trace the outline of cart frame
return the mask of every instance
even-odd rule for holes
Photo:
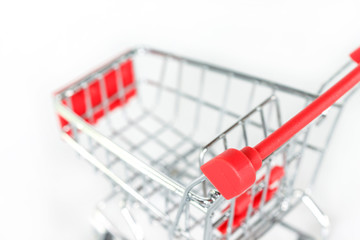
[[[148,81],[149,85],[156,86],[162,91],[170,93],[177,97],[190,99],[197,106],[206,106],[219,112],[220,117],[235,115],[236,120],[225,129],[219,130],[217,135],[200,149],[198,160],[198,169],[216,155],[229,148],[228,136],[237,130],[242,129],[242,145],[248,147],[249,143],[246,131],[246,125],[252,125],[262,130],[265,138],[276,130],[267,124],[266,109],[271,109],[271,115],[275,116],[275,126],[280,127],[283,121],[278,95],[285,94],[295,96],[305,101],[305,106],[315,99],[335,80],[342,76],[352,65],[348,63],[322,86],[317,95],[228,69],[146,47],[138,47],[123,54],[83,78],[55,93],[55,109],[61,119],[62,127],[61,137],[86,160],[120,188],[126,202],[141,204],[148,214],[166,228],[169,233],[169,238],[182,238],[192,239],[190,220],[193,216],[191,211],[197,211],[203,214],[201,223],[197,223],[203,231],[202,239],[237,239],[258,238],[268,231],[274,224],[279,223],[283,226],[296,231],[298,235],[304,237],[308,235],[281,221],[283,217],[302,202],[309,208],[325,231],[329,224],[328,219],[309,196],[308,191],[314,183],[330,140],[344,105],[351,94],[349,94],[339,102],[333,104],[330,110],[325,111],[293,137],[287,140],[262,161],[262,166],[259,171],[263,173],[256,177],[257,181],[246,187],[246,191],[251,197],[251,202],[246,211],[246,217],[240,226],[233,226],[236,216],[236,199],[226,200],[204,175],[199,172],[198,177],[185,185],[135,156],[94,127],[97,123],[94,112],[96,108],[93,103],[93,97],[90,86],[100,79],[104,80],[100,82],[102,114],[99,118],[106,118],[112,113],[111,104],[117,102],[115,107],[121,111],[127,108],[127,104],[139,95],[138,89],[141,82],[138,78],[138,70],[135,61],[138,56],[151,55],[163,59],[160,76],[158,82]],[[179,63],[178,82],[181,82],[182,74],[181,70],[185,65],[201,69],[201,82],[205,81],[204,72],[214,72],[231,79],[236,79],[269,89],[273,92],[263,101],[250,108],[247,114],[241,116],[224,110],[223,105],[215,106],[199,98],[193,97],[188,95],[180,89],[172,88],[162,85],[161,80],[169,60]],[[177,196],[176,215],[172,215],[150,202],[147,197],[131,185],[130,176],[123,178],[116,174],[109,164],[101,160],[93,153],[92,149],[95,145],[105,150],[107,155],[113,156],[126,167],[134,170],[136,176],[141,175],[146,176],[145,180],[151,181],[164,192],[169,192]],[[293,166],[299,166],[304,150],[318,151],[317,162],[307,188],[303,190],[295,188],[294,184],[297,172],[293,173],[293,177],[289,181],[287,174],[287,165],[294,162]],[[335,112],[327,129],[328,134],[322,147],[317,147],[307,142],[312,129],[328,118],[328,111]],[[282,158],[286,175],[278,179],[280,183],[271,199],[267,199],[272,169],[277,158]],[[110,92],[104,75],[114,72],[117,82],[116,94],[107,98]],[[134,75],[125,85],[125,78],[129,76],[127,65],[130,61],[135,65],[132,70]],[[253,203],[258,193],[261,195],[259,206],[253,209]],[[81,98],[83,109],[74,100],[79,93],[84,94]],[[227,221],[226,233],[219,233],[219,226]],[[350,55],[354,60],[359,61],[359,50]],[[85,135],[89,142],[85,144],[80,135]],[[134,234],[134,239],[142,238]],[[118,188],[114,188],[116,193],[120,192]],[[224,207],[228,206],[224,213]],[[222,104],[226,104],[225,99]]]

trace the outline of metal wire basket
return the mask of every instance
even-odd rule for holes
[[[337,101],[343,95],[356,85],[360,78],[360,66],[348,73],[356,64],[347,64],[322,86],[319,95],[334,81],[343,78],[339,83],[320,96],[224,68],[148,48],[138,48],[123,54],[97,70],[65,88],[55,93],[55,107],[60,119],[62,138],[114,184],[113,191],[97,208],[94,219],[97,230],[103,239],[158,239],[162,237],[170,239],[255,239],[261,237],[277,224],[294,232],[299,239],[307,239],[312,237],[284,221],[284,217],[302,202],[307,206],[325,232],[328,227],[328,219],[306,192],[314,183],[326,149],[344,105],[350,94]],[[355,62],[359,62],[360,49],[351,55]]]

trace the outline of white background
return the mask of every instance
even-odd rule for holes
[[[347,0],[335,1],[294,1],[282,0],[220,1],[115,1],[11,1],[1,0],[0,5],[0,196],[0,239],[91,239],[91,229],[88,220],[95,203],[103,197],[107,186],[84,161],[79,161],[71,149],[61,141],[52,104],[52,93],[58,88],[86,73],[100,64],[132,46],[143,44],[221,65],[300,88],[315,92],[323,81],[348,60],[348,53],[360,45],[360,2]],[[335,135],[316,189],[316,199],[332,220],[332,239],[358,239],[360,217],[360,183],[359,176],[360,166],[359,147],[360,93],[357,93],[348,105]]]

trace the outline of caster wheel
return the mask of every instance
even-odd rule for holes
[[[108,232],[106,232],[103,237],[104,238],[100,240],[115,240],[112,234]]]

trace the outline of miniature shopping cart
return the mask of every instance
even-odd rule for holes
[[[308,189],[314,184],[328,144],[344,105],[360,80],[360,48],[351,55],[353,62],[347,64],[322,86],[317,95],[213,65],[148,48],[138,48],[125,53],[76,82],[55,93],[55,107],[60,120],[62,138],[112,183],[112,190],[108,197],[98,205],[94,215],[93,222],[102,239],[258,239],[277,226],[288,230],[298,239],[314,239],[307,232],[286,221],[286,217],[300,205],[306,206],[319,224],[323,237],[329,224],[328,218],[318,207],[309,195]]]

